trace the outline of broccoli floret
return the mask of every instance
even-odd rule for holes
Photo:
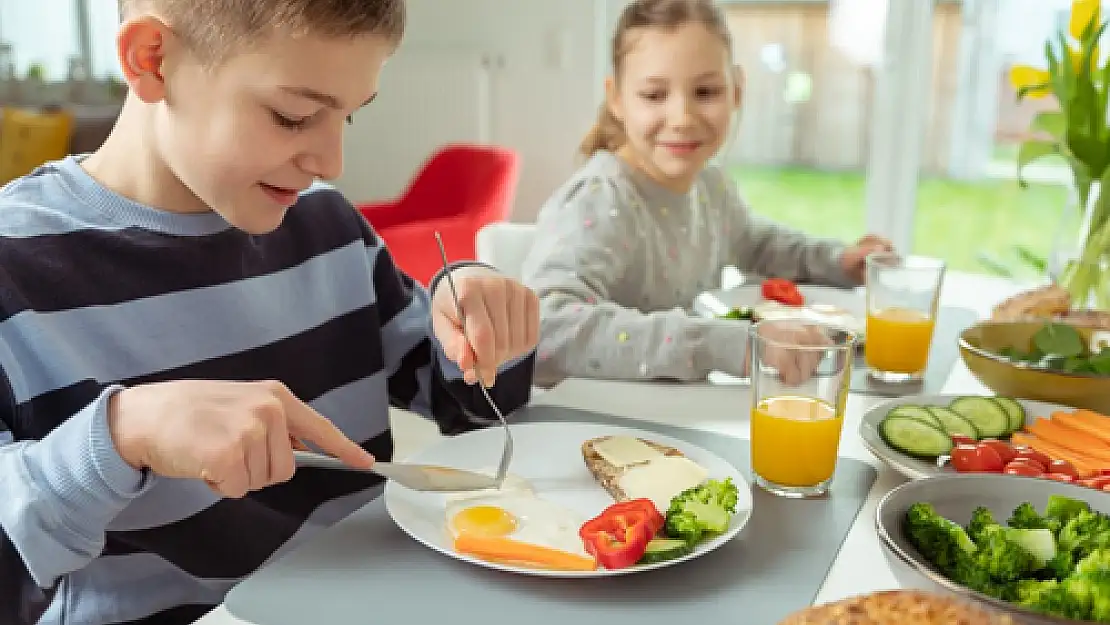
[[[687,501],[695,501],[720,507],[731,514],[735,513],[739,493],[737,487],[730,477],[723,480],[709,480],[702,484],[685,490],[672,499],[668,510],[678,512],[683,510]]]
[[[1014,591],[1015,597],[1013,602],[1018,605],[1037,612],[1050,615],[1064,615],[1069,604],[1068,593],[1058,580],[1019,580],[1015,586]]]
[[[1014,582],[999,582],[992,577],[989,570],[972,555],[963,554],[961,551],[956,558],[956,562],[951,571],[945,573],[950,579],[971,589],[1002,600],[1011,600],[1014,595]]]
[[[960,556],[969,556],[976,552],[976,545],[960,525],[939,515],[931,504],[920,502],[914,504],[908,509],[904,522],[904,528],[911,543],[924,557],[935,565],[942,573],[951,574],[955,567]]]
[[[1029,502],[1024,502],[1016,507],[1007,523],[1011,527],[1021,529],[1050,529],[1054,534],[1058,532],[1061,526],[1061,521],[1055,518],[1048,518],[1041,515]]]
[[[1078,573],[1066,579],[1062,583],[1068,598],[1062,615],[1076,620],[1099,620],[1107,617],[1107,607],[1110,607],[1110,570],[1100,569],[1084,573]]]
[[[1044,516],[1048,518],[1055,519],[1063,523],[1082,512],[1090,512],[1089,504],[1084,501],[1071,498],[1059,495],[1050,495],[1045,510]]]
[[[1005,527],[999,525],[985,527],[977,544],[978,548],[973,557],[977,564],[987,571],[991,578],[999,582],[1012,582],[1041,567],[1035,557],[1018,543],[1010,539]]]
[[[1064,523],[1057,535],[1058,549],[1072,552],[1076,559],[1082,559],[1097,549],[1110,548],[1110,517],[1097,512],[1085,511],[1077,514]]]
[[[1034,557],[1036,571],[1043,568],[1057,557],[1056,538],[1049,529],[1027,529],[1005,528],[1005,532],[1008,539],[1022,548]]]
[[[688,545],[694,545],[701,539],[704,533],[702,527],[694,513],[682,511],[675,513],[669,512],[666,517],[665,526],[665,532],[667,536],[683,541]]]
[[[1075,567],[1075,561],[1074,557],[1070,551],[1058,550],[1055,556],[1047,562],[1044,568],[1053,579],[1062,580],[1071,574]]]
[[[1110,549],[1097,549],[1087,555],[1076,563],[1074,571],[1074,575],[1090,575],[1103,573],[1110,579]]]
[[[1078,563],[1073,571],[1059,580],[1055,579],[1044,581],[1021,580],[1015,586],[1016,602],[1020,605],[1042,613],[1078,620],[1093,620],[1107,622],[1110,617],[1110,550],[1096,550]]]
[[[730,514],[735,513],[739,494],[738,488],[730,477],[723,480],[709,480],[701,485],[689,488],[672,498],[665,516],[665,531],[668,536],[685,541],[689,545],[694,545],[706,535],[724,532],[728,526]]]
[[[967,532],[969,536],[973,541],[978,542],[981,538],[985,528],[999,525],[995,519],[992,512],[988,508],[980,506],[976,508],[973,512],[967,528]]]

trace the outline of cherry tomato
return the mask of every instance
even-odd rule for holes
[[[1075,481],[1075,476],[1063,473],[1048,472],[1050,473],[1044,473],[1043,478],[1066,483],[1071,483]]]
[[[951,451],[951,463],[958,472],[982,472],[997,473],[1003,469],[1004,464],[996,451],[989,446],[979,445],[958,445]]]
[[[804,298],[799,291],[796,285],[791,281],[779,278],[771,278],[763,281],[761,288],[763,298],[769,300],[776,301],[789,306],[800,306],[804,304]]]
[[[1003,470],[1004,474],[1032,477],[1040,477],[1045,475],[1044,467],[1039,463],[1025,458],[1016,458],[1006,464]]]
[[[1016,457],[1017,451],[1007,442],[995,439],[983,439],[980,444],[989,446],[997,452],[1003,462],[1004,463],[1008,463]]]
[[[1074,466],[1069,463],[1068,461],[1056,459],[1051,461],[1049,465],[1046,467],[1047,473],[1065,474],[1078,479],[1078,473]]]
[[[1021,448],[1017,448],[1015,458],[1023,458],[1033,460],[1040,464],[1042,468],[1047,468],[1049,464],[1051,464],[1052,459],[1042,453],[1027,447],[1023,447]]]
[[[1105,489],[1110,483],[1110,476],[1099,476],[1097,477],[1088,478],[1077,480],[1078,484],[1094,489],[1101,490]]]
[[[957,434],[955,434],[950,437],[954,445],[958,445],[962,444],[967,445],[975,445],[977,440],[968,436]]]

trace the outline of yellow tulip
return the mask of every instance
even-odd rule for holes
[[[1076,40],[1081,39],[1083,32],[1091,22],[1100,23],[1100,0],[1073,0],[1071,11],[1069,26],[1069,32]]]
[[[1048,71],[1024,65],[1016,65],[1011,68],[1010,75],[1010,80],[1015,89],[1019,90],[1024,88],[1035,87],[1027,92],[1027,97],[1034,98],[1040,98],[1049,95],[1051,92],[1048,86],[1051,79],[1050,75]]]

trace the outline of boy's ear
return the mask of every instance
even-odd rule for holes
[[[164,68],[167,45],[173,37],[173,33],[166,24],[156,17],[145,15],[125,22],[121,25],[117,38],[117,52],[124,77],[132,92],[146,103],[160,102],[165,96]]]
[[[614,78],[610,76],[606,78],[604,83],[606,100],[606,106],[613,117],[619,121],[624,122],[623,104],[621,101],[619,91],[617,88]]]

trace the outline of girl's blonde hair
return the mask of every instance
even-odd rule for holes
[[[630,31],[640,28],[651,27],[672,30],[690,23],[698,23],[721,38],[731,57],[732,47],[731,38],[725,17],[712,0],[633,0],[623,11],[618,22],[611,44],[611,56],[614,79],[619,82],[622,61],[629,49],[627,38]],[[615,151],[624,145],[626,139],[622,123],[614,117],[607,103],[603,102],[600,108],[597,122],[582,141],[578,151],[587,159],[599,150]]]

